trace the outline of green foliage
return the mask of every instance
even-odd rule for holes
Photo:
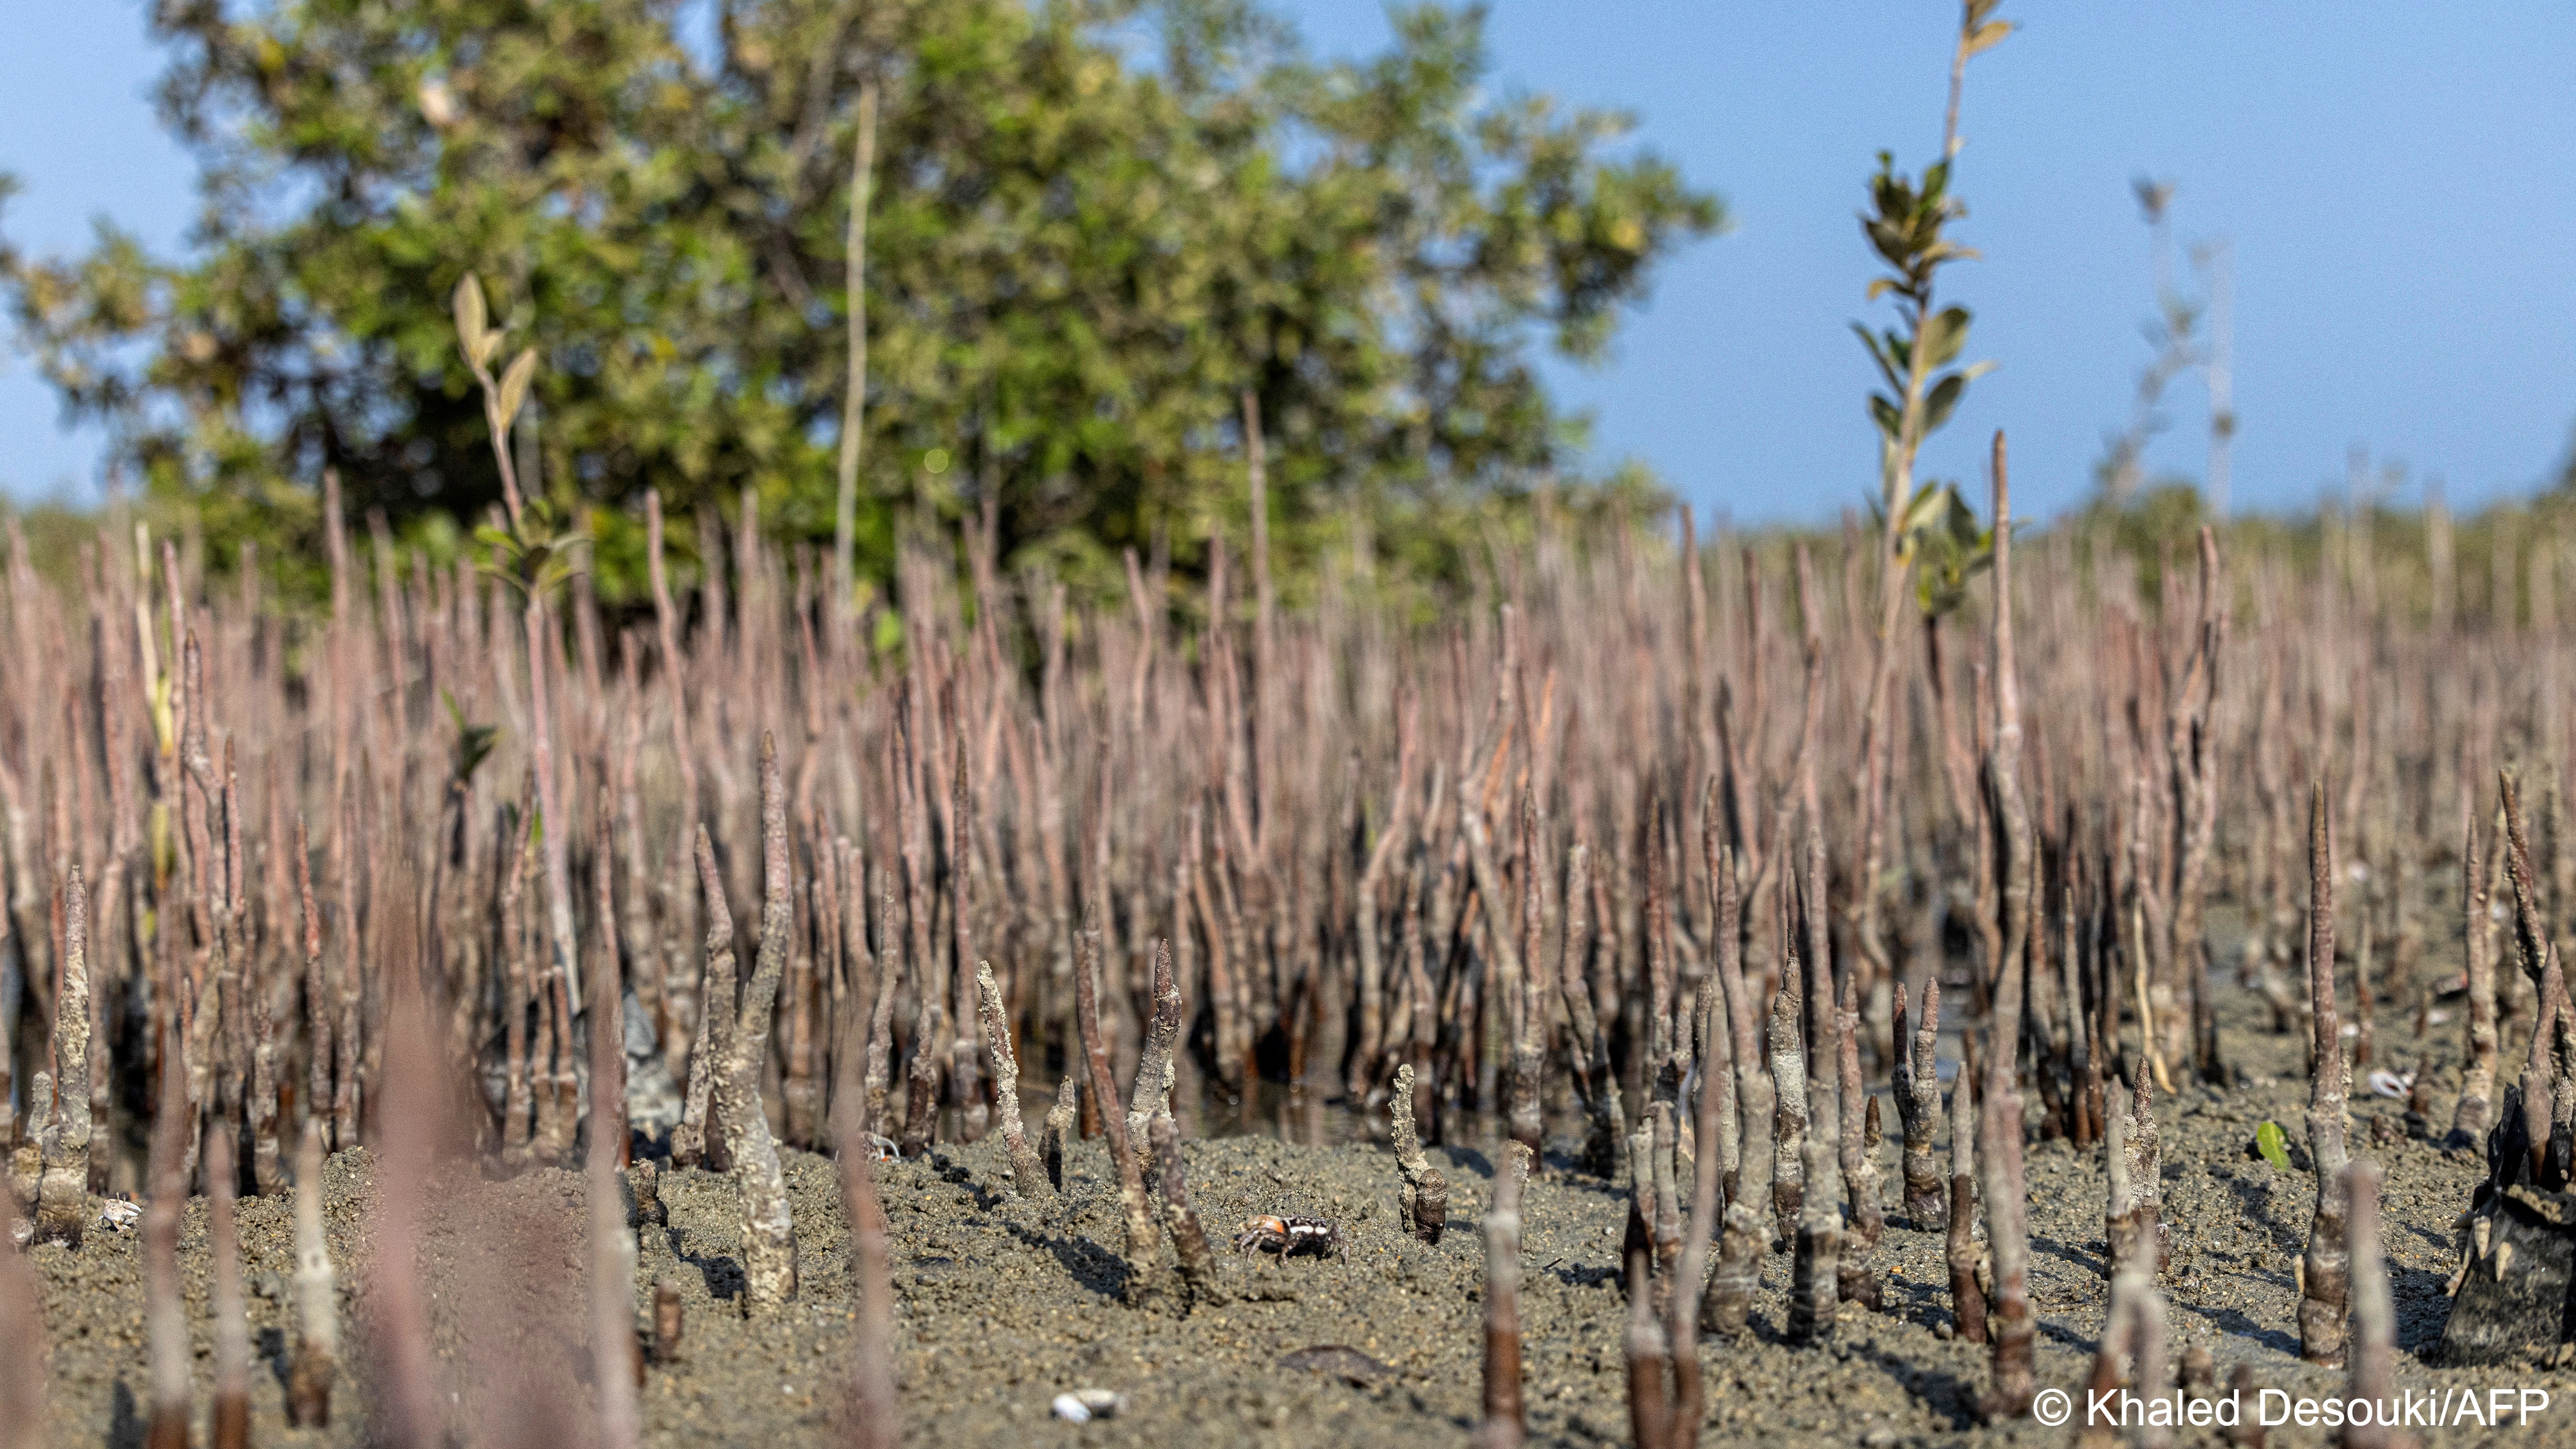
[[[2260,1155],[2278,1171],[2289,1172],[2292,1166],[2286,1147],[2286,1137],[2282,1128],[2274,1121],[2265,1120],[2257,1127],[2256,1146]]]
[[[1993,564],[1994,529],[1980,526],[1972,509],[1953,482],[1931,482],[1918,489],[1898,532],[1897,552],[1901,565],[1913,567],[1919,608],[1928,618],[1946,616],[1966,602],[1970,584]]]
[[[1481,9],[1399,8],[1392,50],[1354,63],[1309,61],[1276,19],[1234,0],[733,0],[709,54],[683,44],[680,0],[282,0],[270,6],[162,5],[152,24],[173,53],[160,103],[201,163],[206,201],[192,255],[160,260],[112,228],[82,257],[0,261],[18,331],[73,414],[109,423],[121,458],[163,498],[200,504],[220,560],[245,536],[299,550],[314,539],[313,479],[336,467],[354,515],[381,508],[401,526],[481,517],[517,459],[520,489],[568,520],[660,487],[677,523],[753,491],[765,522],[798,536],[829,537],[850,286],[844,251],[857,90],[872,77],[883,93],[864,280],[869,347],[859,542],[863,568],[886,571],[897,521],[924,507],[954,520],[998,499],[1005,554],[1114,578],[1118,549],[1164,539],[1187,562],[1211,533],[1242,528],[1241,392],[1256,393],[1267,425],[1273,541],[1290,576],[1358,511],[1390,527],[1567,464],[1580,429],[1543,392],[1531,350],[1595,359],[1662,256],[1721,225],[1721,208],[1655,155],[1620,147],[1632,119],[1490,88]]]
[[[1852,323],[1887,389],[1870,393],[1869,409],[1880,436],[1881,475],[1878,505],[1883,520],[1903,506],[1909,517],[1923,503],[1912,483],[1913,463],[1922,441],[1949,421],[1971,381],[1993,368],[1991,361],[1954,366],[1967,343],[1972,314],[1960,306],[1935,309],[1935,284],[1943,266],[1979,255],[1953,239],[1948,228],[1966,215],[1965,203],[1950,190],[1957,149],[1956,123],[1959,88],[1967,59],[1998,43],[2013,27],[1990,17],[1999,0],[1966,0],[1953,56],[1950,117],[1941,157],[1915,177],[1896,170],[1891,152],[1878,152],[1878,169],[1869,182],[1870,208],[1859,214],[1864,236],[1887,271],[1867,284],[1867,300],[1893,297],[1898,322],[1885,330]]]
[[[498,726],[474,724],[468,721],[452,693],[442,689],[441,698],[457,735],[452,770],[452,779],[459,785],[468,783],[496,745],[500,730]]]

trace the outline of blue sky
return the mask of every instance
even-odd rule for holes
[[[2436,477],[2456,505],[2526,491],[2554,473],[2576,416],[2576,176],[2565,162],[2576,134],[2576,17],[2568,4],[2332,7],[2326,10],[2189,1],[2144,5],[2006,0],[2022,31],[1971,66],[1958,186],[1973,208],[1961,232],[1985,257],[1951,272],[1947,295],[1977,311],[1973,353],[2000,362],[1925,456],[1931,474],[1975,478],[1990,429],[2010,430],[2020,507],[2046,513],[2083,498],[2105,435],[2126,420],[2152,306],[2148,243],[2129,185],[2141,173],[2174,180],[2177,240],[2227,239],[2233,256],[2237,443],[2233,500],[2240,509],[2292,510],[2340,487],[2352,447],[2409,467],[2403,503]],[[1497,84],[1637,111],[1643,139],[1727,200],[1736,229],[1675,259],[1601,370],[1554,369],[1560,395],[1595,412],[1598,461],[1640,457],[1704,512],[1746,521],[1828,521],[1870,487],[1874,446],[1862,403],[1871,369],[1845,323],[1865,316],[1870,260],[1852,218],[1878,148],[1916,167],[1937,147],[1954,5],[1830,0],[1760,7],[1653,0],[1582,4],[1500,0],[1490,21]],[[0,32],[12,38],[0,92],[0,164],[25,184],[5,215],[12,239],[41,252],[81,246],[94,216],[111,215],[161,249],[180,245],[193,207],[190,166],[154,125],[148,87],[159,67],[135,0],[0,0]],[[59,430],[54,402],[19,358],[0,356],[0,485],[19,498],[95,488],[99,438]],[[1321,53],[1358,55],[1383,45],[1389,30],[1378,0],[1302,0],[1282,6]],[[2205,404],[2197,373],[2176,386],[2150,468],[2198,476],[2205,460]]]

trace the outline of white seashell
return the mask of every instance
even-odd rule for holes
[[[2437,1008],[2427,1012],[2427,1025],[2437,1026],[2447,1024],[2451,1019],[2451,1014],[2446,1010]]]
[[[2369,1073],[2368,1084],[2375,1093],[2384,1097],[2402,1099],[2408,1096],[2413,1084],[2413,1075],[2380,1070]]]
[[[1113,1418],[1125,1409],[1127,1402],[1123,1394],[1103,1389],[1083,1389],[1057,1395],[1052,1401],[1051,1410],[1056,1417],[1074,1423]]]

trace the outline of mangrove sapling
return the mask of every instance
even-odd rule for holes
[[[249,1438],[249,1383],[250,1349],[234,1210],[238,1168],[233,1130],[229,1123],[219,1123],[209,1132],[207,1158],[209,1213],[208,1253],[212,1261],[211,1309],[215,1331],[215,1387],[209,1437],[215,1449],[247,1449]]]
[[[1177,982],[1169,939],[1156,940],[1153,957],[1153,1008],[1141,1049],[1127,1120],[1130,1140],[1147,1139],[1159,1151],[1159,1140],[1149,1137],[1155,1116],[1168,1115],[1175,1076],[1173,1053],[1183,1026],[1184,1001]]]
[[[2463,808],[2463,851],[2462,860],[2466,988],[2466,1049],[2460,1093],[2446,1147],[2470,1147],[2481,1141],[2491,1120],[2499,1054],[2494,963],[2485,927],[2489,919],[2490,857],[2481,847],[2474,805]]]
[[[2305,1115],[2317,1182],[2317,1201],[2299,1274],[2301,1356],[2309,1362],[2338,1368],[2345,1360],[2349,1257],[2345,1237],[2345,1192],[2341,1178],[2348,1161],[2348,1110],[2349,1070],[2343,1052],[2334,978],[2335,943],[2332,818],[2322,784],[2312,784],[2309,839],[2311,901],[2308,940],[2308,964],[2314,1034],[2310,1102]]]
[[[1895,1068],[1894,1094],[1897,1102],[1903,1139],[1901,1168],[1906,1212],[1913,1229],[1930,1232],[1946,1226],[1947,1211],[1940,1171],[1934,1157],[1933,1138],[1944,1111],[1937,1072],[1939,997],[1937,976],[1925,976],[1920,1022],[1909,1038],[1903,992],[1899,989],[1894,1037],[1899,1046]]]
[[[1128,1271],[1126,1297],[1131,1304],[1146,1305],[1162,1296],[1163,1281],[1159,1233],[1147,1200],[1140,1164],[1127,1131],[1126,1118],[1114,1109],[1118,1097],[1101,1031],[1098,981],[1099,935],[1094,928],[1082,931],[1077,942],[1076,981],[1078,1028],[1092,1098],[1106,1105],[1100,1116],[1118,1179],[1126,1229],[1124,1256]]]
[[[1443,1175],[1430,1165],[1422,1149],[1414,1111],[1415,1071],[1409,1062],[1396,1068],[1394,1092],[1390,1104],[1390,1127],[1400,1174],[1399,1221],[1406,1234],[1435,1247],[1444,1233],[1448,1192]]]
[[[296,1270],[295,1293],[297,1316],[294,1344],[288,1367],[285,1406],[290,1426],[327,1428],[330,1422],[331,1392],[340,1350],[339,1308],[336,1275],[322,1223],[321,1182],[324,1160],[320,1117],[308,1114],[304,1121],[296,1162],[295,1193]]]
[[[1773,1086],[1758,1047],[1756,987],[1746,982],[1739,945],[1740,903],[1735,862],[1731,852],[1721,857],[1718,875],[1719,975],[1734,1045],[1733,1059],[1743,1136],[1737,1190],[1728,1196],[1719,1260],[1702,1296],[1700,1325],[1708,1331],[1731,1338],[1743,1332],[1762,1263],[1773,1237],[1771,1201]]]
[[[1486,1272],[1482,1418],[1478,1439],[1479,1449],[1516,1449],[1525,1434],[1524,1396],[1518,1294],[1520,1282],[1521,1186],[1518,1173],[1506,1166],[1495,1173],[1492,1204],[1483,1220]]]
[[[2348,1399],[2384,1406],[2395,1405],[2396,1320],[2380,1232],[2381,1169],[2366,1159],[2354,1162],[2345,1174],[2348,1195],[2347,1224],[2353,1306]],[[2347,1449],[2413,1449],[2417,1439],[2374,1413],[2370,1424],[2350,1420],[2342,1441]]]
[[[1985,1295],[1978,1276],[1978,1251],[1974,1238],[1977,1197],[1976,1114],[1972,1074],[1963,1068],[1955,1078],[1950,1097],[1951,1159],[1945,1252],[1953,1304],[1954,1332],[1962,1342],[1983,1343],[1987,1337]]]
[[[80,1246],[87,1217],[91,1146],[90,1025],[91,1021],[86,892],[78,863],[73,863],[62,890],[64,952],[53,1025],[53,1059],[61,1070],[54,1080],[54,1105],[40,1135],[42,1169],[35,1201],[35,1241]]]
[[[893,1310],[888,1225],[875,1181],[874,1152],[854,1121],[840,1141],[839,1164],[842,1190],[854,1249],[851,1255],[858,1322],[853,1348],[846,1440],[855,1449],[895,1449],[899,1441],[895,1374],[892,1356]],[[676,1292],[672,1294],[668,1337],[660,1335],[660,1297],[657,1289],[657,1337],[667,1351],[676,1348],[680,1329]]]
[[[1914,485],[1916,454],[1925,438],[1947,422],[1969,383],[1992,366],[1983,362],[1954,369],[1971,327],[1967,308],[1934,309],[1935,282],[1942,266],[1976,254],[1943,234],[1948,223],[1965,214],[1965,204],[1948,191],[1959,145],[1956,120],[1966,61],[2005,38],[2012,23],[1988,18],[2000,0],[1965,0],[1952,61],[1950,103],[1942,156],[1924,169],[1919,182],[1894,170],[1892,155],[1882,150],[1870,190],[1873,212],[1863,214],[1864,234],[1890,273],[1872,282],[1868,295],[1895,297],[1899,327],[1881,333],[1853,324],[1892,395],[1873,392],[1870,411],[1881,435],[1876,627],[1869,644],[1874,653],[1861,723],[1861,767],[1855,785],[1862,825],[1854,942],[1874,979],[1892,977],[1880,922],[1888,797],[1896,734],[1900,621],[1928,505],[1950,493],[1945,484]]]
[[[1190,1200],[1176,1122],[1166,1110],[1153,1117],[1149,1129],[1159,1177],[1164,1217],[1176,1250],[1181,1277],[1192,1304],[1224,1302],[1226,1297],[1204,1228]]]
[[[982,1027],[993,1055],[995,1097],[1005,1144],[1013,1169],[1013,1189],[1018,1195],[1032,1199],[1052,1194],[1045,1166],[1027,1139],[1020,1106],[1018,1087],[1019,1072],[1007,1012],[989,962],[977,962],[976,973]]]

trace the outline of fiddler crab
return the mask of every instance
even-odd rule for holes
[[[1329,1221],[1313,1217],[1289,1215],[1260,1215],[1248,1218],[1233,1242],[1237,1251],[1246,1255],[1266,1253],[1275,1255],[1282,1264],[1287,1257],[1301,1255],[1323,1258],[1331,1255],[1347,1266],[1348,1246],[1338,1228]]]

